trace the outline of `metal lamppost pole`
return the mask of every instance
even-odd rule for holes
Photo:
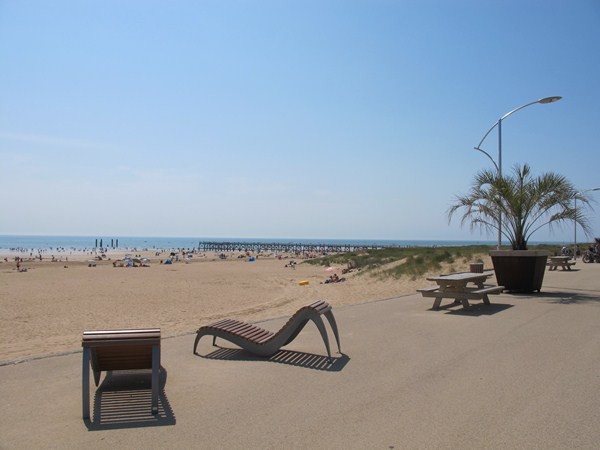
[[[478,145],[474,149],[483,153],[492,161],[497,170],[499,177],[502,177],[502,121],[511,115],[520,110],[531,105],[538,104],[545,104],[555,102],[563,98],[559,96],[553,96],[551,97],[546,97],[520,106],[507,113],[496,122],[492,126],[483,137]],[[481,146],[492,130],[498,126],[498,163],[496,163],[492,157],[485,151],[481,149]],[[499,211],[498,218],[498,238],[497,249],[499,250],[501,245],[502,231],[501,233],[502,219],[501,211]]]
[[[596,191],[600,191],[600,187],[596,188],[589,189],[579,192],[576,193],[574,199],[575,220],[574,221],[574,239],[573,256],[576,261],[577,257],[577,215],[577,197],[582,194],[588,192]]]

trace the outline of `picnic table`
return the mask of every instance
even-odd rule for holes
[[[575,261],[570,261],[571,257],[569,256],[550,256],[548,261],[545,265],[549,266],[549,271],[556,270],[558,266],[561,266],[563,270],[571,270],[571,266],[575,264]]]
[[[489,273],[477,273],[465,272],[426,278],[427,280],[436,282],[437,286],[416,290],[422,293],[423,297],[431,297],[435,298],[432,309],[439,310],[442,298],[453,298],[455,303],[462,303],[464,309],[470,308],[469,300],[482,300],[486,306],[490,304],[488,294],[500,294],[504,288],[503,286],[485,286],[485,281],[493,274]],[[469,286],[470,283],[475,285],[476,287]]]

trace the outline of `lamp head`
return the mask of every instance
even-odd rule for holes
[[[553,96],[549,97],[543,98],[539,100],[538,99],[538,103],[545,104],[554,102],[558,101],[563,98],[560,96]]]

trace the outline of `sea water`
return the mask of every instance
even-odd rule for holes
[[[108,248],[132,250],[161,250],[182,249],[191,250],[198,247],[199,242],[281,243],[286,244],[317,244],[388,247],[423,247],[442,246],[495,245],[495,241],[421,240],[344,239],[249,238],[226,237],[222,238],[206,237],[129,237],[107,236],[39,236],[13,235],[0,235],[0,253],[7,253],[17,251],[26,251],[36,253],[41,250],[45,252],[52,251],[90,251],[97,248]]]

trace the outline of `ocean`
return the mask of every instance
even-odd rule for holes
[[[421,240],[337,239],[321,239],[241,238],[171,237],[140,237],[92,236],[37,236],[15,235],[0,235],[0,253],[19,251],[36,253],[40,251],[89,251],[95,248],[109,248],[129,250],[161,250],[182,249],[191,250],[198,247],[199,242],[226,242],[259,243],[349,245],[356,246],[405,247],[424,246],[422,247],[441,246],[494,245],[496,241]]]

